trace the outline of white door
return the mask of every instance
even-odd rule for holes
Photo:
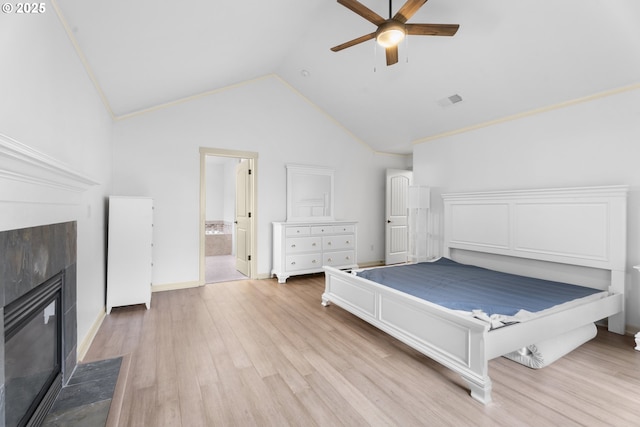
[[[251,218],[252,212],[251,199],[252,189],[251,168],[250,166],[251,160],[243,159],[236,167],[236,210],[235,230],[236,252],[236,269],[243,274],[250,277],[250,264],[251,256],[250,252],[251,246]]]
[[[388,169],[386,176],[386,220],[385,243],[385,265],[394,264],[407,262],[409,249],[408,240],[408,195],[409,187],[412,182],[412,171]]]

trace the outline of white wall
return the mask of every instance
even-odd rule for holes
[[[237,158],[214,156],[207,156],[205,161],[206,163],[206,210],[205,217],[207,221],[224,221],[232,224],[235,219],[235,171],[236,165],[240,162]]]
[[[206,164],[206,210],[205,217],[206,221],[218,221],[223,219],[225,208],[225,167],[223,163],[214,163],[207,159]]]
[[[155,208],[154,263],[153,280],[154,286],[198,281],[199,233],[199,147],[204,147],[257,152],[258,231],[258,275],[269,276],[271,268],[271,222],[286,220],[286,163],[328,166],[335,169],[336,196],[336,219],[353,219],[359,221],[358,262],[383,260],[384,224],[384,171],[386,167],[401,168],[406,166],[407,158],[397,156],[377,155],[361,143],[276,77],[271,76],[164,109],[116,122],[114,130],[114,192],[126,195],[141,195],[153,197]]]
[[[432,189],[432,210],[436,224],[439,224],[442,213],[441,193],[453,192],[626,184],[630,186],[628,214],[627,269],[627,322],[640,328],[640,273],[631,267],[640,264],[640,156],[640,90],[634,90],[519,119],[417,145],[414,150],[414,179],[417,184],[429,185]],[[436,226],[434,233],[439,241],[441,227]]]
[[[110,186],[111,163],[110,146],[112,121],[100,100],[53,9],[49,8],[46,13],[38,15],[0,15],[0,133],[53,159],[99,183],[83,193],[69,198],[71,205],[49,200],[54,189],[44,187],[30,194],[28,203],[3,198],[0,202],[0,231],[72,220],[78,220],[77,272],[78,296],[78,343],[80,344],[104,308],[105,300],[105,198]],[[0,185],[5,186],[20,184],[3,181]]]

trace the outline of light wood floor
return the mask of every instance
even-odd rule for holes
[[[245,281],[211,284],[200,288],[154,293],[149,312],[142,306],[114,308],[102,325],[84,361],[90,361],[124,355],[129,369],[123,368],[110,420],[118,419],[121,426],[344,426],[625,426],[640,426],[640,352],[633,350],[633,339],[599,330],[598,337],[543,370],[532,370],[500,357],[490,362],[494,402],[486,406],[472,400],[462,378],[338,307],[319,304],[325,281],[322,275],[288,279],[288,283],[280,286],[275,280]]]

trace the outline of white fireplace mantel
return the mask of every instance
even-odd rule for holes
[[[0,134],[0,201],[7,202],[16,202],[70,204],[76,204],[80,194],[98,183],[85,175],[72,169],[67,165],[6,135]]]

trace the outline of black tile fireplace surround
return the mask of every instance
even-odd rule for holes
[[[76,308],[76,256],[77,226],[75,222],[54,224],[0,232],[0,325],[4,332],[4,307],[58,274],[64,277],[62,288],[62,345],[61,364],[62,383],[66,384],[73,373],[76,363],[77,339]],[[0,427],[5,427],[5,342],[4,338],[0,345]]]

